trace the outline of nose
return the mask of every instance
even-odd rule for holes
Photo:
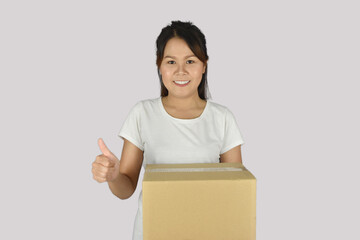
[[[181,75],[185,74],[187,73],[185,64],[181,63],[179,63],[178,65],[177,63],[177,68],[175,73]]]

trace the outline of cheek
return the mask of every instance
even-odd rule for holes
[[[162,79],[164,83],[164,84],[170,82],[174,81],[173,80],[173,78],[174,72],[168,69],[166,69],[162,71]]]
[[[193,72],[193,76],[195,76],[201,79],[203,74],[203,68],[195,68],[194,70],[193,68],[192,74]]]
[[[172,69],[168,67],[160,67],[160,71],[163,77],[164,76],[168,76],[168,75],[172,74]]]
[[[163,71],[162,74],[162,78],[164,82],[170,81],[171,77],[172,77],[172,73],[168,71]]]
[[[172,77],[171,71],[170,71],[167,69],[161,69],[161,73],[160,71],[161,75],[162,81],[166,87],[171,80],[172,82],[171,78],[172,80],[171,76]]]

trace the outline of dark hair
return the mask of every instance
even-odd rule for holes
[[[210,93],[208,89],[207,76],[207,62],[209,58],[207,54],[206,44],[206,40],[204,35],[199,28],[192,24],[192,22],[172,21],[170,24],[163,28],[161,32],[156,41],[156,57],[157,55],[156,63],[161,86],[161,97],[164,97],[168,95],[168,91],[163,83],[162,78],[159,71],[162,60],[163,60],[165,47],[167,43],[170,39],[175,37],[183,39],[187,44],[191,50],[206,66],[205,70],[198,88],[198,94],[201,99],[206,100],[209,98]]]

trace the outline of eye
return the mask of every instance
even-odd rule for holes
[[[191,63],[190,64],[195,62],[192,60],[188,60],[187,63]]]
[[[170,64],[174,64],[176,62],[172,60],[167,62]]]

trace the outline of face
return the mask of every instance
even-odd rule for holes
[[[178,38],[171,38],[167,43],[164,50],[164,57],[160,66],[160,73],[161,73],[163,82],[168,91],[171,96],[182,98],[198,96],[198,92],[197,90],[202,78],[202,76],[206,69],[206,65],[198,59],[188,46],[186,42],[182,39]]]

